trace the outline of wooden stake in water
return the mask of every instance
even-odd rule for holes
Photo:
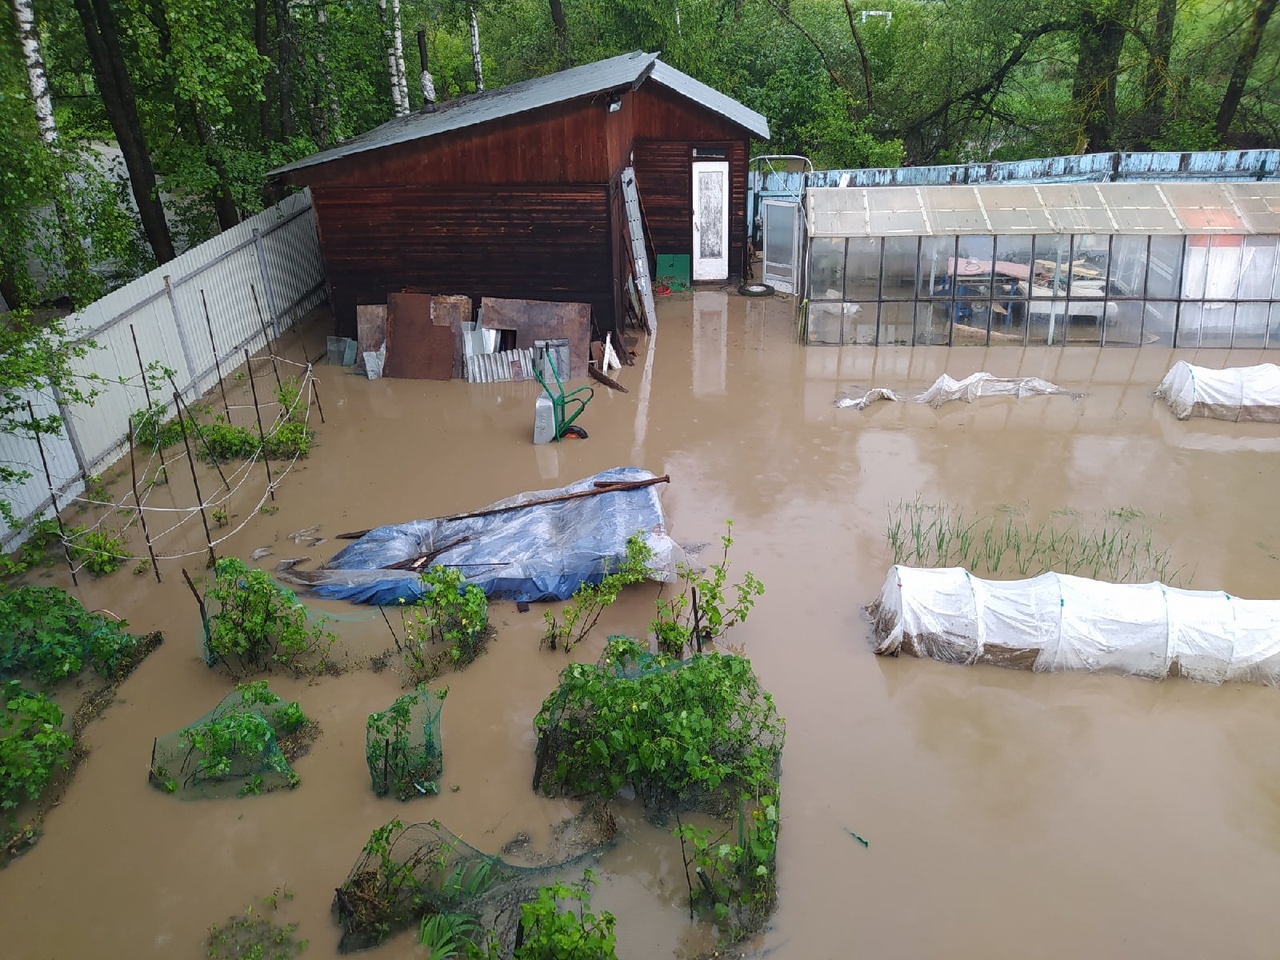
[[[198,478],[190,446],[184,418],[179,415],[179,423],[196,494],[204,528],[208,547],[210,568],[216,565],[216,555],[214,551],[205,505],[198,483]],[[181,398],[175,389],[174,394],[175,405],[181,408]]]
[[[258,398],[256,391],[256,382],[251,365],[249,352],[246,347],[244,354],[249,376],[260,441],[260,447],[268,481],[268,489],[271,500],[275,501],[274,487],[265,440],[265,434],[263,429]]]
[[[315,400],[322,424],[326,423],[318,392],[318,385],[316,380],[310,376],[310,372],[308,369],[308,379],[309,389]]]
[[[65,530],[60,515],[54,486],[44,450],[40,432],[37,428],[37,422],[31,401],[29,399],[26,403],[31,423],[31,428],[36,440],[50,495],[52,507],[62,543],[66,560],[71,576],[74,585],[78,586],[78,581],[75,569],[65,537]]]
[[[204,447],[207,455],[221,478],[223,485],[230,491],[230,485],[222,471],[219,462],[213,453],[208,440],[202,431],[197,429],[196,432]],[[193,424],[197,423],[190,409],[181,398],[171,375],[168,379],[173,390],[180,425],[183,421],[183,411],[185,410],[187,419],[190,419]],[[184,427],[184,437],[186,436]],[[190,452],[188,447],[188,457]]]
[[[200,289],[200,293],[215,366],[228,424],[232,422],[225,389],[223,377],[221,371],[219,358],[204,290]]]
[[[153,407],[146,368],[142,360],[134,326],[130,324],[130,330],[136,356],[138,361],[147,403],[148,414],[152,411]],[[162,450],[161,453],[161,475],[166,485],[169,481],[167,473],[167,467],[164,462]]]
[[[265,322],[254,284],[250,284],[252,294],[268,354],[271,360],[278,388],[281,388],[281,381],[276,360],[275,349]]]
[[[157,583],[162,583],[157,560],[149,533],[145,512],[139,499],[135,458],[135,445],[133,425],[130,421],[128,434],[132,485],[132,490],[146,544]]]

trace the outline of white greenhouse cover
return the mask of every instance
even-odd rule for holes
[[[981,397],[1000,396],[1012,396],[1019,398],[1030,396],[1065,394],[1069,392],[1054,384],[1039,378],[999,378],[987,372],[978,372],[958,381],[943,373],[925,392],[910,398],[901,397],[888,388],[874,388],[857,398],[842,393],[835,401],[836,407],[851,407],[861,410],[871,403],[880,400],[900,402],[907,399],[931,405],[936,408],[949,401],[958,400],[969,402]]]
[[[1179,361],[1172,368],[1156,390],[1156,394],[1167,402],[1177,419],[1184,420],[1197,416],[1236,421],[1255,421],[1280,422],[1280,366],[1270,364],[1222,369],[1206,368]]]
[[[871,608],[878,655],[896,655],[901,652],[953,663],[970,664],[979,662],[1044,671],[1096,671],[1158,679],[1178,675],[1215,683],[1231,680],[1280,684],[1280,600],[1244,600],[1222,592],[1182,590],[1158,584],[1117,584],[1052,573],[1021,581],[989,581],[974,577],[962,568],[927,569],[897,566],[890,570],[879,597]]]

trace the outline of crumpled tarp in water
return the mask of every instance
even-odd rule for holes
[[[978,372],[958,381],[945,374],[923,393],[911,398],[900,397],[888,388],[873,388],[861,397],[852,397],[844,393],[840,394],[835,401],[836,407],[852,407],[860,410],[872,403],[881,400],[900,402],[909,399],[915,402],[927,403],[936,408],[951,400],[970,402],[980,397],[997,396],[1012,396],[1019,398],[1030,396],[1066,394],[1077,396],[1052,383],[1036,377],[1020,378],[998,378],[987,372]]]
[[[455,567],[490,597],[526,601],[568,599],[582,583],[601,581],[607,560],[612,565],[624,558],[627,539],[639,530],[654,553],[649,575],[654,579],[670,579],[683,552],[667,535],[657,484],[479,517],[421,520],[375,528],[315,570],[290,570],[287,575],[293,582],[308,585],[313,596],[376,604],[417,601],[423,594],[423,583],[416,571],[381,569],[388,565],[413,559],[452,543],[429,564]],[[586,490],[602,481],[623,482],[651,479],[656,475],[635,467],[612,468],[559,489],[526,492],[490,505],[485,510]]]

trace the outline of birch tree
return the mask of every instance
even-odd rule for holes
[[[379,15],[382,21],[385,42],[388,73],[395,116],[404,116],[409,112],[409,108],[402,50],[399,0],[391,0],[391,10],[389,15],[387,0],[378,0]]]
[[[35,26],[35,20],[31,0],[12,0],[21,48],[26,65],[29,85],[35,108],[37,123],[41,138],[50,148],[57,143],[58,135],[45,67]]]
[[[470,8],[470,32],[474,73],[477,93],[484,90],[483,72],[480,51],[479,28],[475,6],[473,4]]]

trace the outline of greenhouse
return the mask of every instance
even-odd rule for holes
[[[1280,182],[1125,182],[903,187],[818,187],[804,191],[802,340],[810,344],[1060,345],[1280,348]],[[766,263],[770,256],[766,218]]]

